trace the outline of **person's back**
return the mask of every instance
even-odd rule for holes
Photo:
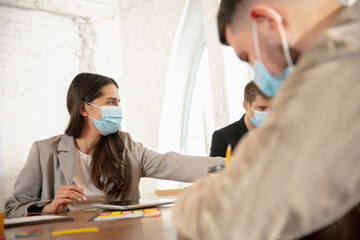
[[[360,202],[360,150],[358,143],[360,136],[360,83],[359,79],[360,73],[360,2],[356,3],[351,9],[346,9],[335,1],[318,0],[314,1],[284,1],[278,0],[238,1],[222,0],[221,5],[228,4],[226,10],[221,9],[219,14],[231,23],[238,22],[237,28],[226,25],[226,39],[233,47],[238,56],[254,65],[255,74],[260,71],[260,85],[271,94],[277,95],[265,125],[250,137],[246,137],[241,141],[227,170],[215,176],[210,177],[189,188],[180,196],[174,209],[173,218],[179,232],[192,239],[294,239],[306,236],[332,224],[354,209]],[[233,19],[226,15],[229,9],[241,9]],[[253,45],[262,55],[261,61],[257,58]],[[289,75],[291,70],[288,63],[295,62],[295,70]],[[283,60],[285,49],[290,56],[289,61]],[[261,85],[261,83],[273,83],[276,79],[280,84]],[[230,5],[234,2],[240,3],[238,8]],[[196,214],[191,214],[190,209],[197,209]],[[278,51],[273,56],[268,51]],[[289,44],[285,44],[285,39],[289,37]],[[308,12],[315,12],[309,16]],[[256,32],[260,37],[256,38]]]
[[[359,204],[344,216],[335,222],[324,228],[308,235],[299,239],[300,240],[352,240],[356,240],[360,239],[360,204]]]

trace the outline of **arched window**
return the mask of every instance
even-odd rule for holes
[[[252,70],[246,63],[239,61],[230,47],[224,47],[223,53],[225,69],[219,71],[225,71],[223,82],[217,83],[226,85],[226,92],[223,97],[228,98],[228,104],[213,102],[214,91],[217,91],[216,86],[211,86],[210,70],[208,51],[205,38],[202,0],[188,0],[184,9],[182,19],[179,24],[174,42],[169,65],[168,74],[165,87],[160,125],[158,148],[158,152],[174,151],[189,155],[209,156],[212,133],[216,130],[214,126],[214,110],[215,103],[217,108],[226,108],[226,116],[216,113],[218,117],[228,119],[232,122],[238,120],[243,113],[242,105],[244,88],[246,84],[252,77]],[[161,180],[158,183],[158,189],[180,188],[188,184]],[[215,65],[212,59],[212,67],[217,69],[218,65]],[[224,121],[226,125],[229,121]],[[230,116],[227,116],[228,111]]]
[[[230,120],[222,124],[228,124],[239,119],[244,112],[242,105],[244,88],[247,83],[252,79],[253,75],[251,67],[246,63],[239,60],[230,47],[223,47],[223,54],[225,75],[222,83],[226,86],[226,92],[223,97],[227,98],[226,105],[220,107],[218,102],[213,103],[218,105],[213,107],[212,97],[217,90],[211,84],[209,69],[209,60],[204,31],[203,9],[201,0],[191,0],[186,3],[181,21],[180,21],[174,43],[170,61],[164,95],[162,115],[161,120],[158,147],[158,151],[163,152],[171,150],[185,154],[192,155],[199,155],[208,156],[210,150],[211,136],[214,130],[214,116],[213,111],[214,107],[226,109],[226,116],[219,116]],[[215,68],[218,66],[211,66]],[[216,128],[222,127],[221,125]]]
[[[201,132],[198,137],[194,134],[193,129],[196,128],[197,117],[200,113],[203,114],[203,109],[204,105],[199,100],[201,97],[200,88],[207,85],[210,81],[205,79],[209,74],[207,58],[207,51],[205,45],[203,18],[202,0],[187,0],[182,19],[179,24],[174,42],[170,60],[162,107],[158,147],[159,152],[173,151],[180,152],[184,154],[203,155],[207,154],[205,149],[206,145],[204,142],[197,152],[193,151],[195,147],[196,141],[201,141],[197,137],[204,138],[205,134]],[[169,189],[180,188],[190,185],[187,183],[181,183],[173,181],[158,180],[158,189]],[[202,115],[200,123],[205,119]],[[200,126],[204,126],[202,122]]]
[[[170,150],[183,153],[186,153],[187,146],[186,142],[189,128],[189,119],[192,103],[192,92],[195,86],[195,81],[200,61],[203,51],[205,43],[202,9],[202,0],[192,0],[187,2],[183,14],[182,19],[179,24],[175,39],[173,45],[165,87],[160,125],[158,148],[159,152],[165,152]]]
[[[207,47],[204,45],[200,60],[197,66],[196,74],[194,78],[189,80],[190,82],[190,86],[188,96],[188,104],[186,104],[183,125],[183,134],[182,153],[189,155],[195,155],[208,156],[211,142],[211,136],[214,130],[213,106],[211,90]]]

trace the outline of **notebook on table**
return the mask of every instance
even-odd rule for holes
[[[141,198],[143,199],[129,200],[114,201],[112,202],[98,203],[92,204],[93,206],[94,207],[102,209],[121,210],[128,210],[144,208],[155,207],[162,205],[170,204],[174,203],[177,199],[149,199]]]
[[[16,218],[6,219],[4,220],[5,228],[18,227],[23,226],[40,224],[51,223],[57,222],[70,221],[74,220],[74,217],[63,216],[53,215],[41,215],[37,216],[21,217]]]

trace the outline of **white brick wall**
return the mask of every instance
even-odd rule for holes
[[[71,18],[40,11],[9,7],[0,5],[0,121],[2,129],[2,154],[4,161],[4,175],[1,180],[1,190],[0,209],[3,208],[4,197],[10,195],[13,187],[13,182],[26,159],[30,147],[33,141],[49,137],[63,132],[69,116],[65,107],[65,97],[68,85],[74,76],[79,70],[79,59],[77,55],[81,47],[77,27]]]
[[[79,59],[77,55],[81,48],[78,30],[72,19],[67,17],[59,16],[40,11],[0,6],[0,23],[1,27],[0,38],[0,90],[0,108],[3,139],[3,149],[4,159],[12,159],[12,164],[5,164],[5,172],[15,176],[18,172],[18,166],[22,164],[28,153],[22,149],[29,149],[33,141],[61,133],[66,125],[68,117],[65,105],[65,97],[68,86],[73,77],[79,70]]]
[[[98,17],[94,19],[87,17],[72,16],[67,14],[48,12],[40,10],[15,7],[0,4],[0,138],[0,166],[0,212],[3,208],[5,197],[11,195],[14,182],[27,157],[29,149],[34,141],[46,138],[63,133],[68,121],[68,115],[66,107],[66,95],[68,87],[75,75],[82,71],[94,71],[118,79],[122,73],[120,48],[119,23],[117,18]],[[84,32],[80,27],[85,27]]]

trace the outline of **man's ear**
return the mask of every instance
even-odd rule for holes
[[[249,104],[245,99],[243,102],[243,107],[247,113],[248,110],[249,112]]]
[[[80,114],[85,117],[88,117],[89,115],[87,111],[87,107],[88,105],[83,101],[82,100],[80,110]]]
[[[265,5],[260,4],[256,4],[249,9],[249,14],[251,19],[259,24],[264,23],[266,23],[269,28],[276,30],[279,34],[280,32],[280,28],[285,25],[285,23],[282,16],[277,11],[272,8]]]

